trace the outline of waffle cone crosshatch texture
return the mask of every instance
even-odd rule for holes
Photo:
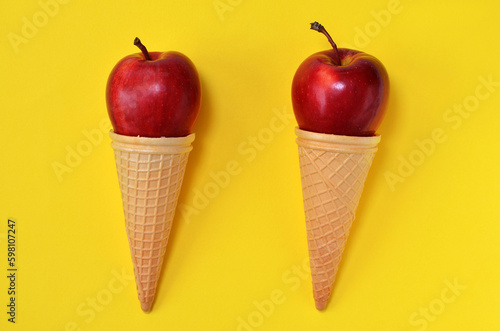
[[[186,137],[174,138],[145,138],[124,136],[110,132],[122,198],[126,230],[128,237],[139,299],[143,310],[150,311],[155,297],[156,289],[165,253],[189,154],[192,148],[191,144],[194,139],[194,133]]]
[[[330,297],[345,246],[356,211],[366,178],[376,151],[380,136],[366,137],[351,137],[317,133],[305,131],[296,128],[302,186],[310,264],[313,287],[313,293],[317,310],[321,310],[325,308]]]

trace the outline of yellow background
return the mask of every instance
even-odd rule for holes
[[[326,1],[315,2],[246,0],[194,1],[70,1],[46,8],[50,0],[9,2],[0,12],[1,89],[0,220],[0,330],[482,330],[499,330],[500,286],[498,135],[500,117],[499,10],[497,1],[432,1],[428,0]],[[310,21],[322,22],[340,47],[354,47],[375,55],[386,65],[391,81],[390,104],[380,132],[382,140],[367,181],[329,306],[325,312],[315,311],[307,261],[307,249],[294,120],[280,114],[292,114],[290,91],[292,78],[301,61],[314,52],[330,48],[326,38],[308,29]],[[137,51],[132,42],[137,35],[151,51],[177,50],[189,56],[198,69],[203,89],[202,109],[195,128],[196,136],[179,203],[186,211],[197,206],[197,215],[177,212],[153,312],[144,315],[138,303],[123,220],[120,194],[109,136],[98,133],[109,129],[104,94],[108,74],[119,59]],[[16,326],[7,322],[6,235],[9,216],[17,221],[18,311]],[[237,164],[238,173],[220,186],[212,177]],[[203,203],[195,197],[208,189],[211,196]],[[447,138],[430,143],[435,129]],[[59,165],[67,165],[62,175],[53,169]],[[250,147],[251,137],[257,137],[258,146]],[[424,155],[415,140],[428,147]],[[84,155],[72,155],[78,148]]]

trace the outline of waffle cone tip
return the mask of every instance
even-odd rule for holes
[[[149,313],[152,309],[153,302],[141,302],[141,308],[145,313]]]
[[[317,310],[320,311],[324,310],[325,309],[327,305],[327,301],[321,301],[315,300],[315,305]]]

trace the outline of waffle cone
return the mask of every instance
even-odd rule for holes
[[[344,249],[368,172],[380,140],[380,136],[362,137],[343,136],[310,132],[296,128],[305,214],[310,263],[315,303],[318,310],[323,310],[329,300]]]
[[[142,309],[146,312],[151,310],[167,244],[189,154],[192,148],[191,144],[194,139],[194,133],[186,137],[172,138],[146,138],[125,136],[110,132],[122,198],[126,229],[133,263],[138,295]]]

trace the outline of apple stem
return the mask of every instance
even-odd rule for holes
[[[150,61],[152,60],[145,46],[141,43],[140,39],[136,37],[134,40],[134,45],[136,45],[142,52],[146,60]]]
[[[336,62],[335,64],[340,66],[341,62],[337,46],[329,34],[326,30],[320,23],[316,22],[312,23],[310,23],[311,25],[311,29],[312,29],[319,32],[324,34],[325,35],[332,46],[334,51],[335,57],[334,62]]]

